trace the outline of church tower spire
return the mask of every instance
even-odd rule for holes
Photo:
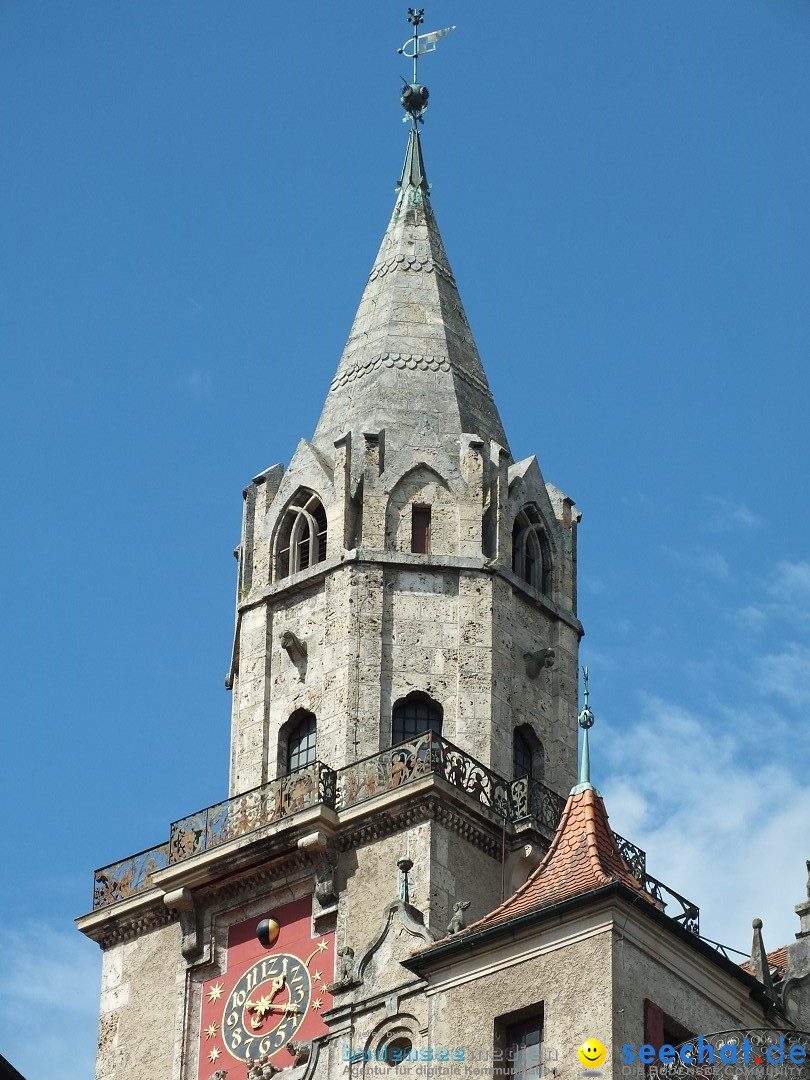
[[[425,443],[448,448],[464,433],[475,433],[488,444],[493,440],[508,451],[506,437],[468,321],[431,204],[419,131],[414,118],[393,213],[367,282],[312,442],[329,454],[336,439],[350,430],[387,429],[387,452],[402,448],[403,440],[410,440],[415,422]],[[417,85],[407,85],[403,94],[406,109],[413,118],[417,109],[423,111],[426,89]]]

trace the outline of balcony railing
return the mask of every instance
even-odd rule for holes
[[[150,889],[152,873],[318,804],[342,810],[431,774],[441,777],[499,815],[515,821],[534,816],[548,832],[552,833],[562,812],[565,799],[536,781],[524,778],[509,782],[434,732],[429,732],[336,771],[318,762],[235,797],[225,800],[172,823],[168,842],[95,872],[94,910]]]
[[[549,836],[556,830],[566,799],[532,778],[508,781],[436,733],[428,732],[336,771],[319,762],[171,823],[168,842],[95,872],[94,911],[150,889],[153,873],[312,807],[322,805],[341,811],[431,775],[440,777],[504,819],[515,821],[533,819]],[[699,934],[699,910],[690,902],[647,873],[645,852],[616,833],[614,839],[636,878],[675,920],[694,933]]]
[[[511,816],[513,821],[529,818],[535,819],[545,831],[553,834],[561,817],[565,804],[565,798],[534,779],[523,777],[513,781],[510,786]]]
[[[719,1080],[726,1078],[765,1080],[770,1077],[789,1076],[796,1080],[806,1080],[810,1075],[810,1032],[792,1029],[772,1028],[750,1029],[739,1028],[692,1037],[672,1049],[675,1061],[650,1066],[650,1076],[665,1080]],[[794,1062],[791,1054],[795,1046],[801,1049]],[[775,1061],[768,1055],[773,1050]]]
[[[166,867],[169,862],[169,842],[146,850],[96,871],[94,881],[93,910],[106,907],[116,902],[150,889],[152,885],[152,876],[155,871]]]
[[[176,863],[256,830],[302,810],[321,804],[334,807],[335,789],[335,771],[320,762],[315,762],[288,775],[269,782],[248,792],[216,804],[172,823],[170,827],[169,862]]]

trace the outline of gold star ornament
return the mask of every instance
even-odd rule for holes
[[[218,1025],[213,1021],[205,1030],[205,1035],[206,1039],[211,1039],[217,1036],[218,1029]]]
[[[217,1001],[221,998],[223,987],[221,983],[218,982],[208,989],[208,999],[209,1003]]]
[[[221,1050],[217,1047],[213,1047],[209,1053],[208,1058],[210,1062],[216,1062],[221,1055]]]

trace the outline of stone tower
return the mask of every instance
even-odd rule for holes
[[[582,628],[576,615],[576,529],[579,516],[569,498],[544,481],[535,457],[513,460],[432,210],[419,134],[414,122],[392,215],[312,439],[301,439],[288,467],[277,465],[258,475],[244,492],[234,647],[226,685],[233,692],[229,799],[171,824],[169,841],[96,872],[94,911],[78,923],[105,951],[97,1080],[204,1080],[226,1065],[232,1080],[245,1080],[260,1054],[275,1068],[312,1069],[299,1039],[317,1042],[346,1020],[345,994],[355,986],[394,1015],[397,986],[414,978],[398,963],[402,952],[486,915],[527,878],[547,848],[576,774],[577,656]]]
[[[513,461],[432,210],[418,133],[412,129],[395,206],[312,440],[301,440],[288,468],[278,465],[259,475],[245,492],[234,657],[228,680],[234,692],[230,794],[236,797],[289,771],[290,738],[307,719],[313,727],[317,758],[338,771],[430,727],[468,756],[510,781],[524,770],[555,792],[567,792],[575,776],[577,656],[581,627],[576,616],[576,522],[572,501],[544,481],[535,457]],[[453,894],[431,879],[422,883],[441,922]],[[430,874],[428,851],[419,873]],[[466,895],[474,886],[456,881]]]

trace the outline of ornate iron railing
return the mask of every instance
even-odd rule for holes
[[[810,1077],[810,1033],[802,1031],[774,1029],[734,1029],[693,1037],[674,1047],[675,1062],[656,1066],[656,1074],[662,1080],[733,1080],[766,1080],[777,1075],[802,1080]],[[793,1061],[789,1053],[796,1046],[801,1047],[804,1053],[802,1062]],[[683,1060],[681,1050],[688,1060]]]
[[[628,864],[634,876],[642,885],[647,893],[657,900],[668,915],[691,932],[699,937],[699,907],[648,873],[646,867],[646,853],[620,834],[613,832],[614,840],[620,853]],[[674,912],[666,909],[676,905]]]
[[[646,892],[662,904],[663,908],[668,916],[692,933],[699,937],[699,907],[671,888],[650,875],[646,872],[641,882]],[[675,910],[667,910],[672,904],[676,905]]]
[[[516,821],[529,817],[534,818],[546,832],[553,834],[561,817],[565,804],[565,798],[534,779],[523,777],[511,782],[511,819]]]
[[[334,806],[335,794],[335,772],[323,763],[316,762],[288,775],[202,810],[172,823],[170,827],[169,850],[169,863],[176,863],[211,848],[216,847],[297,812],[319,804]]]
[[[169,860],[169,843],[165,843],[143,851],[119,862],[111,864],[96,871],[94,877],[93,910],[101,908],[147,890],[152,887],[152,876],[155,871],[167,867]]]
[[[342,810],[430,775],[439,776],[497,814],[513,822],[533,818],[549,835],[555,831],[565,804],[564,798],[528,776],[510,782],[436,733],[428,732],[336,771],[319,762],[171,823],[168,842],[95,872],[94,910],[150,889],[153,873],[303,810],[321,804]],[[614,832],[617,847],[646,891],[662,905],[671,917],[693,933],[699,934],[699,908],[647,873],[645,852]]]
[[[620,853],[628,864],[633,874],[640,882],[644,883],[647,874],[646,867],[646,853],[641,849],[619,834],[614,831],[613,836],[615,842]]]
[[[410,740],[349,765],[338,772],[336,806],[341,809],[359,804],[381,793],[395,789],[428,775],[438,775],[499,815],[514,821],[531,816],[535,817],[552,833],[561,815],[565,800],[559,795],[537,782],[526,777],[513,781],[508,781],[436,733],[427,732]]]

